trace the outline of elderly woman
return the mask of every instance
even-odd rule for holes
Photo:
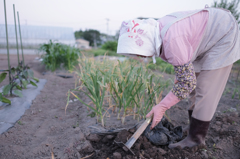
[[[161,18],[157,21],[152,19],[142,20],[136,19],[122,22],[118,44],[117,53],[125,55],[147,57],[152,57],[155,64],[155,57],[160,57],[165,61],[173,65],[176,75],[175,80],[175,84],[172,89],[159,104],[153,107],[146,117],[153,116],[151,128],[155,127],[161,120],[165,111],[169,109],[183,99],[189,97],[190,104],[188,112],[189,116],[189,132],[187,137],[178,143],[170,144],[168,148],[182,147],[192,147],[201,144],[205,144],[205,137],[207,133],[210,122],[213,116],[228,79],[233,63],[240,59],[240,41],[238,25],[235,19],[228,10],[204,7],[204,9],[184,12],[178,12],[170,14]]]

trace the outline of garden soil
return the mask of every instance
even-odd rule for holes
[[[206,146],[202,145],[193,148],[177,149],[170,150],[167,146],[154,146],[142,135],[132,147],[135,156],[114,144],[113,140],[125,142],[129,139],[136,129],[134,125],[139,122],[131,116],[126,117],[126,124],[122,125],[120,120],[117,120],[115,112],[110,111],[106,114],[105,121],[106,125],[103,129],[100,124],[96,123],[96,119],[93,115],[91,111],[73,97],[70,97],[71,100],[66,111],[65,108],[67,101],[67,93],[69,89],[73,89],[75,85],[75,77],[71,78],[62,78],[57,75],[63,75],[68,76],[73,74],[60,70],[53,72],[46,71],[43,65],[36,59],[37,55],[25,55],[25,61],[31,68],[34,72],[34,75],[38,78],[47,80],[47,82],[39,95],[33,101],[31,106],[14,126],[7,131],[0,135],[0,159],[52,159],[53,157],[57,159],[136,159],[152,158],[153,159],[205,159],[209,158],[216,159],[240,159],[240,101],[236,95],[233,99],[231,92],[225,91],[221,99],[214,117],[211,123],[206,139]],[[171,120],[174,126],[184,126],[188,125],[187,100],[183,100],[175,106],[168,110],[167,114]],[[0,70],[7,69],[7,55],[0,55]],[[11,55],[11,66],[17,66],[17,55]],[[92,132],[102,132],[105,130],[112,130],[113,133],[105,134],[95,134]],[[81,93],[79,97],[87,103],[91,101]],[[233,88],[230,77],[226,90]],[[5,79],[0,85],[0,87],[8,83],[8,79]],[[172,78],[174,76],[163,74],[165,78]],[[114,129],[119,131],[114,133]]]

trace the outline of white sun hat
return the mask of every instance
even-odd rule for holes
[[[152,19],[147,19],[143,20],[137,19],[132,19],[134,20],[123,21],[121,26],[120,33],[118,41],[117,53],[120,54],[130,56],[137,55],[149,57],[153,57],[153,62],[155,63],[156,62],[155,57],[159,57],[160,52],[160,48],[162,41],[160,37],[159,28],[159,24],[156,20]]]

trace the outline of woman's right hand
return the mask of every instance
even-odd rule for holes
[[[152,130],[161,120],[165,112],[168,108],[163,105],[159,103],[158,105],[154,106],[150,112],[146,115],[146,118],[151,117],[153,114],[153,117],[152,124],[150,129]]]
[[[158,104],[151,108],[153,109],[146,115],[147,118],[152,116],[153,114],[153,118],[151,128],[152,129],[160,122],[166,110],[170,109],[171,107],[180,101],[174,94],[170,91],[162,101]]]

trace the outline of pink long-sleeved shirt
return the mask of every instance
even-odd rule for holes
[[[200,42],[207,24],[208,18],[208,11],[202,11],[200,12],[195,14],[191,16],[177,22],[172,25],[168,30],[165,35],[165,37],[162,37],[163,43],[163,52],[162,52],[160,57],[164,60],[173,65],[176,66],[185,64],[190,61],[192,56],[194,52],[197,48]],[[163,16],[165,17],[158,19],[160,31],[167,24],[175,18],[176,17],[170,16]]]
[[[162,46],[163,48],[161,53],[160,56],[163,60],[173,65],[174,66],[180,66],[185,64],[189,62],[200,43],[206,27],[208,20],[208,15],[209,15],[208,11],[202,11],[200,12],[195,14],[191,16],[179,21],[175,23],[169,28],[164,37],[161,37],[163,42]],[[170,91],[168,95],[165,98],[165,100],[169,101],[167,107],[169,108],[174,105],[178,103],[180,101],[176,95],[175,95]],[[158,20],[159,23],[160,33],[162,28],[175,18],[176,17],[170,16],[166,16]]]

